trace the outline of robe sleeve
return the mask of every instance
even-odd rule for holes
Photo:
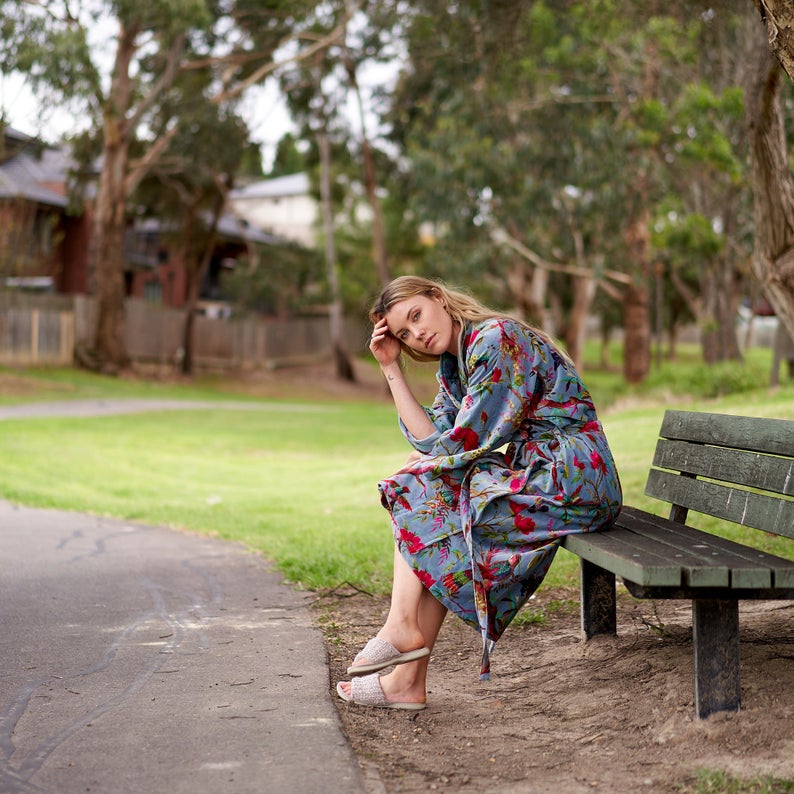
[[[534,392],[538,376],[536,370],[537,356],[521,326],[500,320],[488,322],[476,327],[467,341],[464,362],[467,386],[458,410],[447,395],[448,404],[442,400],[439,411],[435,412],[441,392],[429,416],[436,427],[436,432],[424,439],[417,439],[404,429],[409,441],[423,454],[439,459],[438,466],[445,468],[459,468],[510,441],[515,431],[527,417],[531,396]]]

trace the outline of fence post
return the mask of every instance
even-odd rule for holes
[[[35,307],[31,313],[31,358],[33,363],[38,362],[39,334],[39,310]]]
[[[74,329],[75,321],[74,314],[70,312],[60,312],[60,357],[61,363],[68,366],[74,361]]]

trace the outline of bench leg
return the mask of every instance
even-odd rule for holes
[[[695,599],[693,603],[693,636],[695,683],[695,708],[697,717],[704,718],[717,711],[738,711],[740,706],[740,684],[738,600],[727,600]]]
[[[598,634],[616,634],[616,591],[614,574],[582,558],[580,571],[581,593],[581,617],[583,638],[587,640]]]

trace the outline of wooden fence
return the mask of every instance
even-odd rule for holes
[[[198,370],[256,370],[326,359],[332,355],[328,317],[317,317],[280,321],[269,321],[257,318],[219,319],[197,316],[194,337],[195,365]],[[0,293],[0,365],[72,365],[77,346],[93,347],[96,321],[96,300],[83,296],[35,296]],[[165,369],[178,367],[183,356],[184,310],[170,309],[138,299],[128,299],[125,303],[125,346],[134,364]],[[347,345],[355,353],[363,347],[366,329],[362,323],[353,321],[346,324]]]

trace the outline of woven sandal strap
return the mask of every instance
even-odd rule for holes
[[[380,681],[380,676],[377,672],[370,675],[353,678],[351,682],[351,696],[353,701],[360,704],[367,705],[384,706],[388,703],[384,695]]]
[[[373,664],[378,664],[395,657],[400,653],[391,643],[378,637],[374,637],[368,641],[362,650],[354,657],[354,662],[358,662],[364,659]]]

